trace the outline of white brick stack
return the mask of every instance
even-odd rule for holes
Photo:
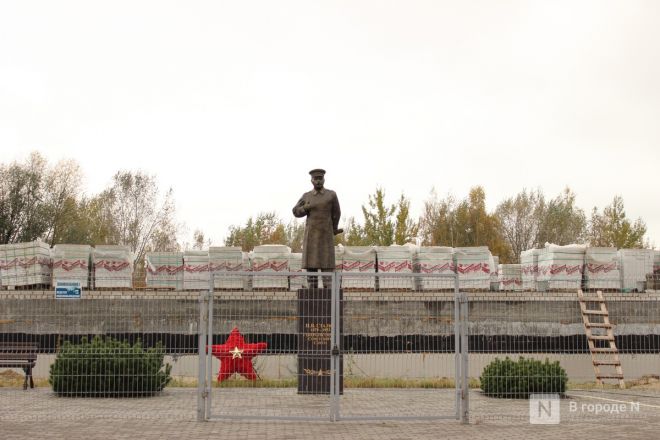
[[[499,291],[499,265],[500,267],[499,260],[499,256],[491,256],[490,265],[490,291]]]
[[[403,274],[402,276],[394,278],[386,277],[379,277],[379,289],[413,290],[415,286],[413,274],[413,259],[416,252],[416,246],[409,244],[403,245],[381,246],[376,247],[377,273]],[[407,276],[404,274],[412,274]]]
[[[346,246],[344,248],[341,265],[342,279],[342,287],[349,289],[360,289],[375,290],[375,276],[359,277],[351,277],[351,273],[363,273],[374,274],[376,270],[376,252],[374,247],[368,246]]]
[[[625,292],[638,291],[643,291],[645,286],[646,279],[646,275],[653,272],[654,251],[649,249],[619,249],[620,272],[622,288]]]
[[[289,272],[296,272],[302,275],[292,276],[289,277],[289,291],[296,291],[299,289],[305,288],[308,286],[307,281],[307,277],[306,270],[302,270],[302,253],[290,253],[289,256]]]
[[[241,250],[241,247],[209,247],[209,265],[211,274],[214,274],[214,288],[226,290],[231,289],[242,290],[248,287],[248,277],[242,276],[231,276],[231,272],[250,272],[250,264],[246,253]]]
[[[253,288],[266,289],[288,289],[288,277],[284,276],[265,276],[259,274],[283,272],[288,272],[289,257],[291,250],[288,246],[282,245],[263,245],[256,246],[251,254],[251,267],[254,274],[253,281]]]
[[[588,289],[621,289],[621,277],[619,269],[618,254],[616,248],[612,247],[587,247],[585,255],[585,265],[584,269],[585,287]]]
[[[52,285],[55,286],[57,281],[79,281],[84,288],[89,287],[89,282],[91,254],[91,246],[87,245],[63,244],[58,244],[53,247],[51,252],[53,268],[52,281]]]
[[[540,250],[538,249],[531,249],[521,252],[520,260],[522,277],[522,283],[523,291],[535,291],[537,288],[538,264],[538,257]]]
[[[657,275],[660,275],[660,250],[654,250],[654,258],[653,273]]]
[[[92,265],[94,272],[94,288],[131,288],[133,275],[133,261],[134,257],[129,247],[117,245],[98,245],[92,251]]]
[[[545,248],[541,249],[538,258],[538,270],[537,283],[540,290],[576,290],[581,288],[586,247],[583,245],[570,245],[562,246],[551,244],[546,244]]]
[[[146,254],[145,260],[146,274],[146,284],[148,288],[169,288],[179,290],[183,288],[183,252],[151,252]]]
[[[452,247],[434,246],[422,247],[418,249],[415,258],[415,271],[421,274],[449,274],[453,275],[455,273],[454,258],[454,251]],[[418,282],[418,290],[445,290],[454,288],[454,279],[450,277],[441,277],[437,278],[425,277],[419,277]]]
[[[499,291],[523,291],[522,270],[522,264],[500,264],[498,269]]]
[[[465,247],[455,248],[454,253],[460,289],[469,289],[490,290],[490,264],[491,254],[487,246],[480,246],[478,247]]]
[[[208,251],[194,250],[189,250],[184,252],[183,259],[183,290],[208,290],[210,286],[209,265],[209,256]]]
[[[40,240],[32,242],[0,245],[0,285],[11,288],[18,286],[45,284],[51,285],[51,255],[49,246]]]

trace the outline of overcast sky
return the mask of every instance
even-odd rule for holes
[[[418,215],[431,190],[464,198],[471,186],[484,185],[489,209],[524,188],[539,188],[552,198],[568,185],[577,193],[579,205],[586,211],[609,204],[616,193],[624,197],[628,217],[645,219],[651,240],[660,246],[660,12],[660,2],[654,1],[329,1],[19,1],[0,1],[0,163],[25,159],[31,150],[41,151],[52,163],[64,158],[76,158],[85,172],[85,188],[90,195],[105,188],[118,169],[140,169],[156,176],[162,188],[173,187],[179,219],[188,226],[187,241],[199,227],[218,245],[229,227],[263,211],[276,211],[286,222],[292,219],[291,209],[302,193],[310,189],[308,170],[318,167],[327,169],[326,186],[337,191],[344,216],[361,217],[360,207],[379,185],[392,203],[404,191]]]

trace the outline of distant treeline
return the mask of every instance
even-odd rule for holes
[[[336,236],[336,243],[352,246],[404,244],[417,241],[424,246],[488,246],[493,254],[499,256],[502,263],[518,263],[521,251],[544,246],[546,242],[562,245],[574,243],[586,243],[592,246],[611,246],[619,248],[635,248],[648,247],[645,224],[640,218],[633,222],[626,217],[623,199],[619,196],[614,197],[612,203],[601,211],[594,207],[589,218],[575,203],[575,194],[568,188],[554,198],[548,200],[541,190],[525,190],[504,200],[491,212],[486,211],[485,190],[479,186],[471,189],[467,197],[459,201],[451,195],[440,199],[434,191],[425,203],[421,217],[415,220],[410,215],[410,200],[403,194],[395,204],[386,204],[384,190],[377,188],[362,208],[362,220],[348,217],[343,234]],[[299,253],[305,226],[297,222],[284,223],[273,213],[261,213],[254,218],[250,217],[243,226],[231,226],[225,245],[240,246],[247,251],[260,244],[286,244]]]
[[[614,195],[612,203],[601,211],[594,207],[589,216],[575,204],[575,194],[569,187],[550,200],[539,190],[524,190],[500,202],[493,212],[486,211],[486,191],[478,185],[462,200],[449,195],[442,199],[432,190],[419,219],[412,219],[410,212],[410,201],[403,193],[394,204],[385,203],[385,190],[377,188],[362,207],[361,218],[348,217],[344,226],[344,233],[336,237],[336,242],[346,245],[392,245],[418,241],[423,246],[488,246],[494,255],[499,255],[502,263],[518,262],[521,250],[542,246],[547,242],[563,245],[573,243],[630,248],[648,247],[645,224],[641,218],[633,221],[626,217],[623,198]],[[138,171],[117,171],[108,187],[96,195],[86,195],[82,189],[82,168],[73,160],[67,160],[51,165],[36,151],[24,161],[0,165],[0,244],[32,241],[39,238],[52,245],[60,243],[101,244],[119,244],[129,246],[139,261],[147,251],[174,251],[190,246],[176,241],[181,226],[176,220],[172,188],[161,194],[154,177]],[[284,222],[274,212],[266,212],[247,219],[244,224],[231,226],[224,244],[250,250],[259,244],[286,244],[298,253],[301,249],[305,224],[296,221]],[[201,230],[195,230],[191,247],[200,249],[209,244]]]

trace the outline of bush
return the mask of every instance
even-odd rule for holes
[[[171,364],[163,365],[164,351],[160,342],[154,347],[144,350],[140,341],[131,346],[128,342],[121,342],[109,337],[104,339],[97,336],[90,342],[84,337],[80,344],[73,344],[67,341],[62,345],[54,363],[50,367],[49,383],[59,396],[92,397],[136,397],[152,395],[161,391],[170,381]]]
[[[481,388],[486,395],[493,397],[528,398],[531,393],[565,393],[568,380],[565,370],[560,365],[558,361],[551,363],[547,359],[543,362],[533,359],[527,359],[520,357],[518,361],[514,361],[507,357],[503,361],[498,358],[485,367],[480,378],[481,382]]]

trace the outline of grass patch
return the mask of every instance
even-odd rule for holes
[[[455,388],[455,383],[453,379],[444,377],[440,378],[409,379],[401,378],[385,378],[363,377],[344,377],[344,388],[409,388],[432,389],[440,389]],[[479,388],[479,380],[470,377],[467,385],[471,388]]]
[[[25,375],[16,371],[12,370],[5,370],[0,372],[0,388],[22,388],[25,381]],[[38,387],[45,387],[49,386],[48,379],[46,378],[33,378],[35,388]]]
[[[344,376],[344,388],[372,388],[443,389],[454,388],[454,380],[449,378],[437,378],[415,379],[360,377],[348,377]],[[213,378],[213,388],[293,388],[297,387],[297,378],[277,379],[260,379],[255,382],[240,378],[234,378],[226,380],[220,384]],[[173,387],[197,387],[197,379],[184,377],[173,377],[168,386]],[[473,389],[478,389],[480,385],[478,380],[474,378],[469,378],[469,387]]]

